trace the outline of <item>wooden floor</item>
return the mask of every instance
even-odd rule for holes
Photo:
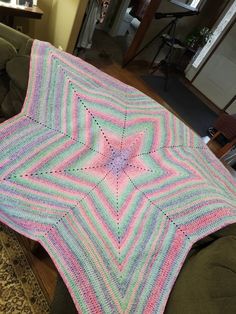
[[[160,96],[159,96],[151,89],[144,83],[144,81],[139,78],[139,73],[140,73],[136,67],[132,67],[132,72],[127,68],[123,68],[119,65],[114,63],[110,65],[105,65],[101,67],[100,67],[102,71],[112,76],[125,83],[138,89],[161,104],[166,107],[170,108]]]

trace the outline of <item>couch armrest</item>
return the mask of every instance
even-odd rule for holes
[[[32,39],[28,36],[8,26],[1,23],[0,24],[0,37],[1,37],[11,43],[15,48],[20,55],[29,55],[32,43]]]

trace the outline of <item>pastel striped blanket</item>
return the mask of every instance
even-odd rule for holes
[[[207,148],[200,138],[172,114],[141,92],[110,77],[80,59],[56,49],[47,43],[35,41],[32,49],[28,91],[21,113],[0,125],[0,220],[20,233],[41,243],[50,255],[67,286],[79,313],[163,313],[171,290],[186,257],[193,244],[203,237],[236,221],[236,186],[229,173]]]

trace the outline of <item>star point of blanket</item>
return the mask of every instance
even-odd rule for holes
[[[236,202],[235,183],[228,172],[208,149],[198,136],[173,115],[153,100],[135,89],[116,80],[78,58],[58,50],[46,42],[35,41],[32,50],[27,95],[21,113],[0,125],[0,220],[17,231],[41,243],[50,255],[68,288],[79,313],[163,313],[172,288],[187,255],[193,244],[202,238],[236,221]]]

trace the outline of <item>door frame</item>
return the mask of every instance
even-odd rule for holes
[[[123,65],[127,64],[137,53],[144,39],[145,35],[149,28],[149,27],[162,0],[151,0],[150,4],[149,5],[146,10],[145,14],[135,35],[131,44],[125,54],[123,60]]]

